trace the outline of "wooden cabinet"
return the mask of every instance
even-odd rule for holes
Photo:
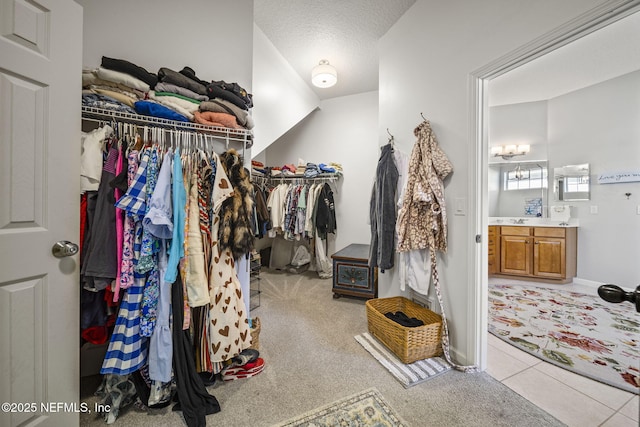
[[[573,227],[546,227],[500,226],[499,230],[500,236],[499,240],[500,264],[497,270],[500,274],[564,282],[570,282],[576,274],[577,244],[577,229]]]
[[[495,226],[489,226],[488,233],[488,274],[494,274],[499,271],[498,252],[499,244],[498,246],[499,233],[498,231],[499,227]]]
[[[532,270],[531,246],[530,227],[501,227],[500,244],[500,272],[504,274],[526,275],[530,275]]]
[[[377,268],[373,268],[368,266],[369,249],[369,245],[363,244],[352,244],[335,253],[331,256],[333,260],[333,288],[334,298],[338,298],[343,295],[367,298],[377,298],[377,276],[378,272]]]

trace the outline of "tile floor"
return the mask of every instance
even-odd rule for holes
[[[589,427],[593,426],[612,427],[638,427],[640,423],[640,399],[638,395],[618,389],[559,368],[521,351],[488,333],[487,360],[487,373],[570,427]],[[584,285],[567,284],[567,290],[592,294],[596,294],[596,289]],[[518,281],[491,278],[489,283],[514,283]],[[527,282],[534,286],[546,286],[543,284]]]

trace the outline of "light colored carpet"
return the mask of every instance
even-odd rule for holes
[[[638,394],[640,390],[640,346],[638,339],[640,332],[640,320],[633,305],[608,303],[596,296],[550,288],[515,285],[490,285],[489,290],[489,332],[508,343],[540,359],[576,373],[618,388]]]
[[[406,388],[416,385],[445,373],[452,369],[451,365],[447,361],[440,357],[435,357],[414,362],[410,364],[405,364],[394,355],[387,347],[374,337],[368,333],[365,333],[355,336],[356,341],[360,343],[364,348]]]
[[[274,427],[327,427],[342,426],[347,427],[367,426],[386,427],[409,427],[390,406],[375,388],[371,388],[316,409],[286,422],[278,424]]]
[[[255,377],[216,384],[207,389],[220,401],[221,412],[207,416],[207,425],[231,427],[266,427],[289,419],[374,386],[402,418],[411,426],[505,426],[531,427],[564,425],[557,420],[485,373],[465,374],[454,370],[413,387],[406,389],[378,363],[353,337],[368,330],[364,300],[348,298],[333,299],[332,280],[319,279],[314,271],[298,275],[264,270],[261,274],[261,305],[250,314],[261,319],[260,355],[265,361],[265,370]],[[131,408],[121,414],[113,426],[185,426],[181,413],[166,411],[151,416]],[[94,418],[94,414],[81,414],[81,426],[105,426],[104,421]],[[80,399],[92,407],[96,399],[86,395]]]

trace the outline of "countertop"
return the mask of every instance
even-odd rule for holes
[[[579,222],[576,218],[571,218],[567,221],[563,221],[549,218],[531,217],[489,217],[489,225],[512,226],[524,226],[531,227],[529,226],[542,227],[564,227],[568,228],[575,227],[579,227]]]

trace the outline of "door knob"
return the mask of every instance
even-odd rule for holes
[[[640,313],[640,286],[637,287],[635,291],[631,292],[627,292],[618,286],[611,284],[606,284],[598,287],[598,293],[601,298],[608,302],[615,303],[620,303],[626,301],[633,303],[636,307],[636,311]]]
[[[52,254],[57,258],[61,258],[75,255],[80,250],[77,244],[67,241],[58,241],[53,245],[52,250]]]

